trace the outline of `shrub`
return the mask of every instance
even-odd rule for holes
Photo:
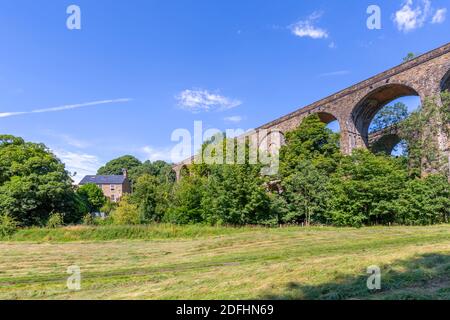
[[[47,222],[47,227],[50,228],[56,228],[60,227],[64,225],[64,215],[60,213],[52,213],[49,218]]]
[[[124,197],[120,203],[115,211],[113,212],[112,217],[114,224],[119,225],[139,225],[142,221],[141,216],[137,206],[129,202],[128,197]]]
[[[86,214],[83,218],[83,224],[89,226],[96,225],[97,223],[96,219],[90,214]]]
[[[98,217],[94,218],[95,224],[95,225],[100,226],[107,226],[115,224],[112,216],[108,216],[105,218]]]
[[[331,176],[330,191],[329,208],[326,213],[329,222],[339,226],[348,226],[359,227],[365,225],[372,225],[393,223],[396,221],[395,210],[391,208],[391,204],[397,202],[401,192],[404,188],[408,177],[406,168],[402,160],[380,155],[375,155],[365,150],[355,150],[351,156],[343,157],[335,174]]]
[[[2,214],[0,214],[0,237],[4,237],[9,236],[16,232],[18,228],[19,224],[18,223],[13,217],[6,213]]]
[[[100,212],[101,212],[108,216],[117,208],[117,203],[107,200],[103,206],[101,207]]]
[[[411,225],[427,225],[441,223],[448,223],[450,216],[450,185],[446,177],[442,175],[431,175],[424,179],[417,179],[409,181],[402,193],[397,206],[398,216],[399,223]]]
[[[107,200],[102,191],[97,185],[93,184],[87,184],[80,187],[77,191],[77,193],[84,202],[87,208],[89,213],[98,212],[105,204]]]

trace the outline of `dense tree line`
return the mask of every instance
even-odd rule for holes
[[[98,174],[121,174],[123,168],[128,168],[133,185],[133,193],[124,198],[118,205],[109,203],[95,185],[88,185],[77,189],[73,187],[70,176],[62,164],[44,145],[26,142],[19,138],[11,136],[0,136],[0,225],[9,226],[17,223],[23,226],[67,223],[101,223],[134,224],[163,222],[181,224],[244,225],[248,224],[274,226],[284,224],[352,226],[401,224],[419,225],[449,222],[450,210],[450,186],[448,178],[448,163],[445,170],[436,170],[430,175],[422,175],[416,169],[422,165],[417,159],[424,159],[423,148],[415,147],[415,143],[423,144],[423,139],[417,139],[417,133],[423,131],[420,126],[430,120],[420,110],[405,122],[405,133],[410,133],[408,149],[412,150],[421,149],[421,153],[414,158],[374,154],[367,150],[356,150],[352,155],[346,156],[340,153],[339,135],[334,133],[315,115],[306,118],[297,129],[287,134],[286,139],[287,144],[280,149],[280,166],[277,176],[261,176],[261,165],[251,165],[247,162],[237,165],[217,165],[195,164],[189,167],[189,174],[177,183],[169,164],[161,161],[143,163],[130,155],[113,160],[99,170]],[[432,112],[433,116],[440,115],[440,121],[449,122],[447,111],[450,98],[444,94],[438,112]],[[88,213],[105,211],[109,218],[100,221],[92,218]],[[389,107],[386,111],[390,119],[378,121],[379,126],[392,125],[393,113]],[[206,144],[221,143],[217,148],[227,148],[226,140],[212,140]],[[403,114],[397,118],[404,120]],[[416,130],[407,130],[414,126]]]
[[[176,184],[162,184],[149,176],[137,182],[135,193],[125,201],[139,209],[127,211],[132,216],[134,211],[141,212],[142,219],[135,219],[136,222],[161,221],[181,224],[198,223],[238,225],[252,224],[271,225],[287,224],[352,226],[397,224],[418,225],[448,222],[450,213],[450,186],[445,172],[438,172],[423,178],[413,169],[407,156],[394,157],[382,154],[374,154],[367,150],[357,150],[350,156],[341,155],[339,145],[339,135],[334,133],[316,116],[310,116],[294,131],[287,134],[287,145],[280,150],[280,173],[273,177],[263,177],[260,173],[261,167],[247,164],[239,165],[192,165],[189,169],[190,174]],[[392,125],[392,108],[387,108],[386,112],[391,118],[386,124]]]

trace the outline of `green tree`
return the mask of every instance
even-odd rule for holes
[[[161,221],[170,203],[171,188],[171,184],[165,183],[161,183],[157,177],[147,174],[145,174],[138,178],[135,184],[134,191],[130,198],[130,201],[138,206],[141,215],[146,222],[157,222]]]
[[[23,226],[40,225],[45,224],[51,212],[64,212],[67,224],[79,221],[83,214],[80,210],[80,206],[73,189],[71,177],[63,165],[45,145],[27,142],[20,138],[8,135],[0,135],[0,212],[9,215]]]
[[[114,224],[119,225],[137,225],[142,223],[143,221],[138,209],[137,205],[130,203],[129,199],[126,195],[125,197],[123,197],[116,210],[113,212],[112,217]]]
[[[286,201],[286,211],[283,220],[286,223],[294,223],[298,224],[303,223],[309,226],[313,223],[319,223],[323,221],[323,215],[327,209],[326,204],[329,197],[327,186],[329,179],[325,171],[319,170],[309,162],[305,161],[302,168],[296,173],[284,179],[282,183],[283,193],[282,195]]]
[[[259,166],[254,166],[248,165],[222,165],[216,166],[207,179],[206,187],[204,192],[204,196],[201,202],[204,220],[210,224],[229,224],[234,225],[257,224],[271,224],[276,223],[276,218],[270,213],[270,200],[264,186],[264,181],[260,175]]]
[[[133,168],[129,173],[131,180],[137,182],[138,178],[144,175],[150,175],[156,177],[160,183],[165,183],[172,184],[175,182],[176,178],[175,172],[172,170],[172,166],[164,161],[157,161],[153,162],[149,161],[146,161],[139,166]]]
[[[442,175],[432,175],[422,179],[415,179],[408,181],[402,193],[398,202],[395,207],[398,213],[398,222],[402,224],[413,225],[426,225],[440,223],[448,223],[450,216],[450,185],[446,177]]]
[[[84,202],[87,208],[89,213],[99,212],[102,207],[104,206],[107,201],[106,197],[104,196],[103,192],[97,185],[93,184],[87,184],[80,187],[77,191],[77,193]]]
[[[194,176],[189,176],[184,178],[174,186],[173,195],[170,206],[167,211],[164,217],[165,222],[180,224],[199,223],[203,222],[203,215],[202,200],[206,191],[206,177]]]
[[[287,145],[281,148],[280,153],[280,174],[283,178],[288,177],[300,171],[305,166],[304,162],[308,161],[314,166],[328,173],[333,172],[340,156],[339,135],[334,133],[320,120],[318,115],[311,115],[303,120],[299,127],[294,131],[287,133],[286,138]]]
[[[381,130],[392,126],[399,123],[408,117],[408,111],[407,106],[403,103],[399,102],[392,105],[388,105],[382,108],[376,115],[371,124],[369,131],[372,132],[376,132]]]
[[[421,176],[431,173],[438,173],[446,176],[450,178],[450,165],[448,155],[441,149],[437,137],[445,135],[450,138],[450,93],[445,92],[440,95],[429,97],[425,100],[423,105],[417,110],[411,113],[409,117],[401,123],[400,128],[403,135],[408,144],[408,152],[410,163],[411,176]]]
[[[126,155],[110,161],[104,166],[99,169],[97,173],[99,175],[122,175],[123,173],[123,169],[128,169],[126,170],[131,171],[136,168],[140,166],[141,166],[141,162],[135,157],[130,155]]]
[[[327,192],[327,187],[330,174],[336,170],[341,155],[339,145],[339,135],[332,132],[320,119],[317,115],[312,115],[304,119],[297,129],[287,134],[287,145],[282,148],[280,154],[280,176],[282,192],[280,196],[283,200],[278,202],[285,207],[278,210],[283,213],[283,222],[288,223],[302,223],[309,225],[312,223],[320,223],[324,219],[323,214],[326,209],[326,205],[328,197]]]
[[[403,62],[407,62],[413,60],[416,56],[416,54],[411,52],[410,52],[403,58]]]
[[[329,186],[330,195],[329,208],[327,211],[328,221],[336,225],[343,226],[356,226],[382,224],[392,223],[396,221],[396,212],[392,207],[392,203],[398,200],[402,189],[404,189],[408,176],[404,160],[382,155],[375,155],[365,150],[357,150],[350,156],[343,157],[337,171],[332,175]]]

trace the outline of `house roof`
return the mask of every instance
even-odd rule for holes
[[[109,175],[105,176],[101,175],[89,175],[85,177],[80,181],[79,185],[83,185],[92,183],[93,184],[123,184],[127,178],[125,176],[121,175]]]

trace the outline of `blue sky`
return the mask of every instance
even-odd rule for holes
[[[0,4],[0,36],[3,45],[0,54],[0,132],[21,136],[28,140],[45,143],[66,163],[69,170],[78,172],[78,179],[86,173],[94,173],[99,166],[118,155],[131,154],[143,160],[170,159],[171,133],[178,128],[193,130],[193,121],[201,119],[205,128],[237,128],[250,129],[270,121],[400,63],[408,52],[423,53],[449,42],[450,23],[446,11],[449,0],[323,1],[289,0],[278,1],[192,0],[132,0],[71,0],[2,0]],[[370,30],[366,27],[367,7],[374,3],[381,8],[382,30]],[[68,30],[66,9],[71,3],[81,7],[81,30]]]

